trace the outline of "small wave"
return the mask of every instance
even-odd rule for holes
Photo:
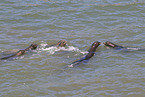
[[[57,50],[58,52],[57,47],[51,47],[47,48],[42,48],[38,50],[45,51],[49,51],[50,54],[54,54]]]
[[[140,50],[140,48],[126,48],[129,50]]]
[[[18,56],[20,57],[15,57],[11,59],[17,59],[15,60],[20,59],[24,59],[24,56]]]
[[[40,48],[43,48],[47,46],[48,44],[45,42],[40,44]]]
[[[5,62],[14,60],[23,59],[24,59],[24,56],[16,56],[18,57],[14,57],[3,60],[0,60],[1,61]]]
[[[144,4],[145,2],[145,1],[137,1],[133,2],[128,2],[120,3],[122,2],[118,3],[115,3],[111,4],[107,3],[106,5],[106,3],[102,4],[95,4],[97,3],[89,4],[83,4],[81,5],[93,6],[94,5],[103,7],[110,6],[122,6],[131,5],[140,4]]]

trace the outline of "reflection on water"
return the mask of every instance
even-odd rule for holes
[[[109,41],[126,47],[145,48],[145,33],[144,35],[145,27],[144,18],[145,0],[72,0],[36,0],[38,1],[30,0],[0,0],[0,39],[1,43],[0,48],[0,52],[2,52],[17,49],[22,49],[33,43],[39,44],[39,48],[14,60],[0,61],[0,96],[5,97],[31,97],[49,96],[53,97],[76,96],[85,97],[83,96],[110,97],[145,97],[145,83],[144,85],[145,79],[144,63],[145,51],[136,51],[132,50],[126,51],[107,49],[104,45],[100,45],[96,52],[95,56],[90,59],[88,63],[81,63],[78,67],[72,68],[66,68],[67,65],[83,57],[91,45],[95,41],[100,41],[102,42]],[[48,48],[44,48],[46,44],[50,45],[56,43],[62,39],[67,41],[70,43],[64,48],[58,48],[54,47]]]

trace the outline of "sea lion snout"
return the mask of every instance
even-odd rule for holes
[[[94,42],[95,45],[100,44],[102,43],[100,42],[96,41],[98,42]]]
[[[102,43],[98,41],[97,41],[93,43],[94,46],[98,46]]]

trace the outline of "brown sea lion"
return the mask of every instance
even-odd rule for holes
[[[36,49],[38,45],[36,44],[31,44],[30,46],[23,50],[20,50],[15,53],[11,55],[9,55],[5,57],[0,58],[0,60],[3,60],[8,59],[12,57],[15,57],[20,56],[24,54],[28,51],[31,50],[35,50]]]
[[[50,45],[46,45],[45,48],[52,47],[53,46],[57,46],[58,48],[61,47],[65,47],[67,43],[68,42],[64,40],[60,40],[57,44]]]
[[[104,44],[105,46],[110,47],[117,50],[130,51],[145,51],[145,48],[141,48],[131,47],[126,47],[120,46],[108,41],[104,42]]]
[[[82,62],[86,60],[88,60],[92,57],[93,57],[97,48],[101,43],[97,41],[93,43],[88,51],[88,54],[84,57],[83,58],[72,63],[70,63],[72,64],[67,66],[69,67],[73,67]]]
[[[24,50],[20,50],[16,53],[5,57],[0,58],[0,60],[5,60],[10,58],[19,56],[23,55],[26,51]]]
[[[123,49],[128,49],[126,47],[120,46],[113,43],[109,41],[105,41],[107,42],[104,42],[104,45],[118,50]]]
[[[5,51],[1,54],[5,55],[14,54],[18,52],[20,50],[18,49],[15,49],[11,50]],[[35,50],[36,49],[38,45],[36,44],[31,44],[30,46],[25,49],[23,49],[27,51],[31,50]]]

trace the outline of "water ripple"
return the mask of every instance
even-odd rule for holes
[[[144,70],[144,58],[145,54],[144,51],[136,51],[132,50],[126,51],[121,51],[112,49],[108,49],[102,44],[99,46],[94,57],[89,60],[86,64],[83,63],[79,66],[75,68],[64,68],[70,63],[83,57],[93,42],[98,41],[102,42],[109,41],[126,47],[145,48],[144,43],[145,45],[144,29],[145,31],[144,16],[145,2],[142,0],[105,0],[36,0],[38,1],[30,0],[1,0],[0,7],[0,39],[1,43],[0,48],[0,52],[16,49],[22,49],[33,43],[38,43],[40,48],[35,51],[18,58],[17,60],[1,61],[0,76],[1,76],[0,83],[0,96],[4,97],[21,96],[25,97],[34,96],[64,96],[101,96],[122,97],[131,96],[144,97],[144,80],[145,73]],[[40,47],[44,44],[51,44],[55,43],[62,39],[69,42],[68,48],[55,48],[57,47],[48,48]]]

